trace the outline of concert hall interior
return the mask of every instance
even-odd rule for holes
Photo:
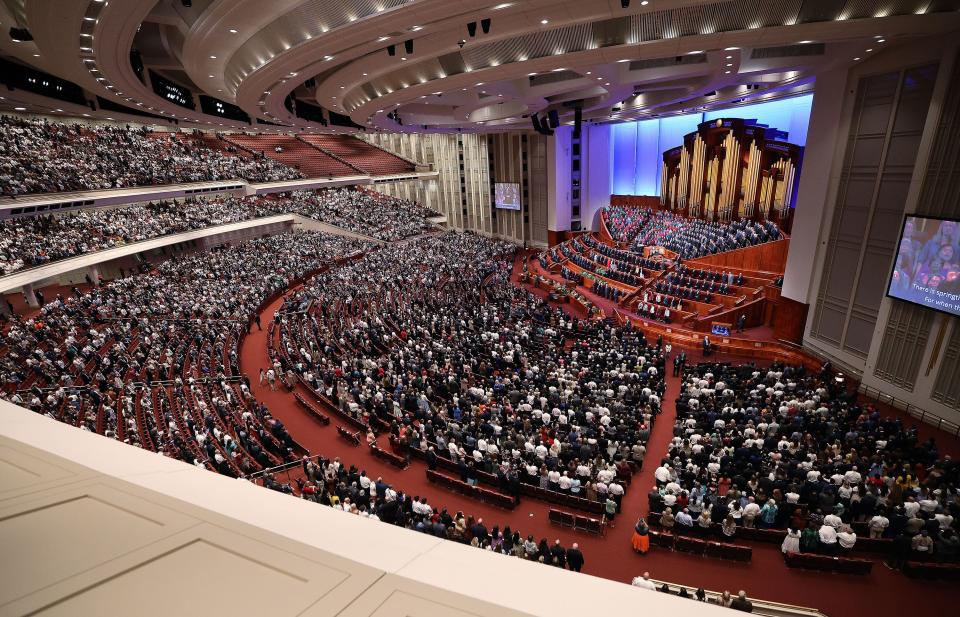
[[[238,614],[438,617],[753,613],[775,617],[868,617],[903,614],[925,605],[945,615],[960,597],[960,0],[1,0],[0,10],[0,337],[0,615]]]

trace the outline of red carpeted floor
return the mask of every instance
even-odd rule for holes
[[[650,439],[646,464],[628,489],[616,525],[601,538],[552,526],[547,519],[548,504],[526,497],[513,512],[495,508],[431,485],[425,478],[425,464],[416,460],[403,472],[370,456],[364,447],[352,447],[336,435],[337,413],[331,413],[332,425],[321,426],[298,407],[292,394],[259,386],[255,378],[260,368],[268,365],[266,331],[253,330],[241,347],[241,371],[253,377],[253,392],[285,424],[292,435],[313,454],[341,457],[346,464],[355,464],[373,477],[382,476],[387,482],[409,493],[426,495],[431,505],[483,518],[488,527],[508,525],[526,535],[560,540],[566,546],[578,541],[586,559],[584,573],[624,582],[648,570],[653,578],[716,590],[746,590],[749,595],[768,600],[817,608],[831,617],[897,615],[916,609],[918,601],[929,607],[952,607],[960,597],[960,589],[953,583],[915,581],[886,568],[878,559],[870,576],[837,575],[786,568],[778,546],[753,543],[753,563],[741,564],[652,548],[648,556],[635,555],[630,545],[633,523],[647,511],[646,493],[653,484],[653,471],[666,450],[676,412],[674,401],[680,380],[668,375],[662,415],[655,424]],[[265,308],[261,320],[265,325],[272,319],[279,300]],[[700,360],[697,350],[687,350],[690,362]],[[731,361],[737,358],[714,355],[711,360]]]

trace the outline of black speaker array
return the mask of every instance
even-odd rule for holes
[[[404,42],[404,44],[405,50],[407,54],[412,54],[413,52],[413,40],[408,40]]]
[[[485,34],[489,34],[490,30],[491,22],[491,18],[483,18],[480,23],[482,32]]]
[[[559,128],[559,116],[557,110],[550,110],[548,113],[549,128],[554,129]]]
[[[389,45],[387,48],[388,55],[391,56],[395,56],[396,54],[396,50],[395,45]]]
[[[579,107],[575,109],[575,122],[573,136],[578,139],[581,135],[582,112],[582,108]]]

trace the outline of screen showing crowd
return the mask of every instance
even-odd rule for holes
[[[955,315],[960,315],[960,221],[911,216],[907,216],[904,223],[895,263],[888,289],[888,295],[893,297]]]
[[[495,183],[495,206],[502,209],[517,210],[521,210],[520,193],[520,185],[516,183]]]

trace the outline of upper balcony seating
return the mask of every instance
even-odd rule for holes
[[[351,165],[371,175],[387,175],[411,173],[416,170],[411,163],[360,139],[345,135],[302,135],[303,140],[324,150],[346,161]]]
[[[281,135],[272,136],[264,135],[250,135],[235,134],[224,136],[226,140],[256,153],[262,154],[272,159],[299,170],[305,177],[322,177],[326,178],[359,175],[356,170],[332,157],[318,149],[291,136]]]

